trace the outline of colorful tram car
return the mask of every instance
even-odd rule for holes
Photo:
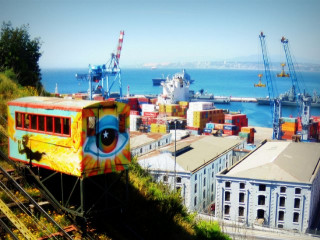
[[[13,160],[63,173],[74,176],[83,178],[91,176],[127,170],[131,160],[129,142],[129,117],[130,109],[129,105],[123,103],[112,101],[98,101],[76,100],[46,97],[25,97],[8,102],[9,157]]]

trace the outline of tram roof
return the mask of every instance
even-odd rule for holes
[[[17,106],[29,108],[33,108],[54,109],[74,111],[81,111],[82,109],[100,106],[98,105],[110,106],[114,105],[114,101],[106,101],[84,100],[66,99],[62,98],[50,97],[39,97],[34,96],[30,97],[25,97],[16,99],[9,102],[8,103],[9,106]]]

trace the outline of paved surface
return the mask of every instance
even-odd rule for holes
[[[316,236],[308,234],[299,233],[291,231],[262,227],[258,226],[250,227],[246,227],[240,223],[236,223],[229,221],[224,221],[211,216],[206,215],[202,214],[198,214],[198,217],[204,220],[211,221],[218,221],[222,232],[226,233],[228,235],[235,240],[252,240],[256,239],[281,240],[316,240],[320,239],[320,236]]]

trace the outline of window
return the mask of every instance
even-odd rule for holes
[[[61,131],[61,119],[60,118],[56,118],[55,116],[54,121],[54,132],[59,134],[63,133]]]
[[[195,174],[195,182],[197,179],[197,174]]]
[[[53,132],[53,118],[51,117],[46,117],[46,132]]]
[[[24,124],[23,128],[25,129],[29,129],[30,121],[30,115],[28,114],[23,114],[24,116]]]
[[[259,195],[258,198],[258,205],[265,205],[265,196],[263,195]]]
[[[284,221],[284,211],[279,211],[278,221],[279,220],[280,221]]]
[[[240,217],[244,216],[244,207],[239,207],[239,215]]]
[[[300,188],[296,188],[295,190],[295,194],[301,194],[301,189]]]
[[[177,177],[176,180],[177,183],[181,183],[181,177]]]
[[[245,189],[245,183],[240,183],[240,189]]]
[[[203,182],[203,186],[206,186],[206,178],[204,178]]]
[[[229,182],[225,182],[225,186],[226,188],[230,188],[231,184],[231,182],[227,181]]]
[[[36,130],[37,130],[37,115],[33,115],[29,116],[31,117],[31,129]]]
[[[195,186],[194,190],[195,188],[194,193],[197,193],[197,184],[196,182]]]
[[[266,191],[266,185],[264,184],[259,184],[259,191]]]
[[[293,222],[298,223],[299,221],[299,213],[295,212],[293,214]]]
[[[230,201],[230,193],[231,192],[227,191],[225,193],[225,201]]]
[[[41,131],[45,131],[45,117],[40,115],[38,117],[38,130]]]
[[[281,207],[285,207],[285,197],[280,197],[279,206]]]
[[[204,174],[206,174],[206,168],[204,168]]]
[[[197,204],[197,197],[195,195],[194,200],[194,206],[198,205]]]
[[[225,215],[229,215],[230,211],[230,206],[229,205],[225,205],[224,210]]]
[[[278,224],[278,228],[283,228],[283,224]]]
[[[280,193],[285,193],[286,191],[286,187],[280,187]]]
[[[294,203],[294,208],[300,208],[300,198],[295,198]]]
[[[150,151],[152,149],[152,145],[150,145],[149,147]]]
[[[168,176],[166,175],[164,176],[163,177],[163,181],[166,182],[168,181]]]
[[[214,195],[212,193],[211,198],[211,202],[215,201],[214,200]]]
[[[16,112],[16,128],[22,128],[23,127],[22,123],[23,121],[22,116],[23,118],[22,113]]]
[[[244,202],[245,193],[244,195],[244,193],[239,193],[239,202]]]
[[[66,118],[62,118],[63,122],[63,133],[66,134],[70,135],[70,119]]]
[[[212,182],[211,189],[212,193],[214,190],[214,184]]]
[[[206,196],[206,190],[203,190],[203,198],[207,197]]]
[[[204,200],[203,203],[203,209],[205,209],[206,205]]]
[[[263,209],[259,209],[258,211],[257,209],[257,218],[260,219],[264,219],[264,215],[265,211]]]
[[[42,132],[50,134],[63,135],[69,136],[71,135],[70,130],[70,118],[57,116],[50,116],[35,114],[30,114],[18,112],[17,111],[15,115],[16,119],[16,128],[18,129],[25,130],[33,132]]]

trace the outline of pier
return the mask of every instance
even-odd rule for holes
[[[231,97],[223,96],[215,96],[214,98],[218,100],[227,99],[228,99],[232,102],[257,102],[257,99],[256,98],[248,97],[235,97],[229,96]]]

